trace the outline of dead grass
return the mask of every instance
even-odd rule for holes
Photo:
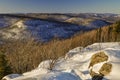
[[[89,67],[89,68],[98,63],[103,62],[108,60],[108,56],[103,52],[100,52],[95,54],[91,57],[91,61]]]
[[[33,40],[28,40],[27,42],[16,40],[18,41],[14,41],[8,42],[6,43],[1,46],[0,47],[1,51],[6,54],[7,59],[9,64],[13,70],[14,73],[21,73],[32,70],[32,69],[36,68],[39,64],[41,62],[45,60],[52,60],[51,64],[50,62],[50,68],[48,69],[52,69],[54,66],[54,65],[59,57],[64,57],[65,53],[69,51],[67,50],[70,50],[70,44],[63,45],[67,42],[65,41],[53,40],[48,43],[44,43],[44,44],[36,42]]]

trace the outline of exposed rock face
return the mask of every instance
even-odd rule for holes
[[[102,80],[103,78],[103,76],[101,75],[96,75],[92,77],[92,80]]]
[[[102,78],[107,75],[112,71],[112,64],[111,63],[105,62],[106,61],[108,60],[108,56],[104,52],[99,52],[99,53],[94,54],[93,56],[91,57],[91,61],[89,65],[89,69],[91,66],[92,68],[90,69],[90,74],[92,78],[92,80],[102,80]],[[98,72],[93,71],[93,67],[95,64],[98,64],[98,63],[105,62],[101,67]],[[99,72],[99,73],[98,73]]]
[[[99,74],[95,72],[91,69],[90,72],[91,77],[98,76]]]
[[[112,68],[112,64],[110,63],[104,63],[99,71],[100,74],[107,75],[111,72]]]
[[[103,62],[108,60],[108,56],[103,52],[100,52],[95,54],[91,57],[91,61],[89,67],[89,68],[98,63]]]

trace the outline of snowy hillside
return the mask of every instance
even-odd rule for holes
[[[71,18],[65,21],[66,22],[72,23],[85,26],[91,28],[97,28],[105,26],[112,24],[111,23],[104,20],[98,19],[88,19],[90,18],[87,19],[76,17],[72,18]]]
[[[14,23],[18,20],[18,18],[14,18],[8,17],[0,16],[0,28],[4,28],[9,26]]]
[[[80,31],[84,31],[88,29],[84,29],[86,28],[84,26],[72,25],[74,24],[59,23],[52,22],[37,20],[28,20],[24,22],[24,26],[25,24],[27,26],[26,31],[27,29],[27,32],[31,33],[31,36],[36,38],[41,39],[45,41],[49,40],[56,37],[59,38],[68,38],[75,34],[76,33]]]
[[[27,15],[21,14],[22,16],[16,14],[10,15],[11,14],[7,14],[5,15],[0,15],[0,38],[9,39],[27,39],[32,38],[43,41],[48,41],[54,38],[60,38],[62,39],[69,38],[78,32],[82,31],[86,31],[94,29],[108,25],[112,24],[106,21],[108,20],[100,19],[93,19],[92,16],[87,18],[81,18],[80,16],[76,17],[74,17],[74,14],[70,16],[71,15],[63,14],[59,14],[57,15],[53,14],[47,15],[49,14],[40,14],[34,18],[35,14],[29,14]]]
[[[33,38],[44,41],[47,41],[51,39],[56,37],[59,38],[68,38],[75,34],[76,33],[80,31],[90,30],[88,29],[87,29],[83,26],[73,25],[75,24],[59,23],[46,21],[38,20],[20,20],[11,26],[0,30],[0,35],[4,37],[2,38],[10,39],[8,38],[19,39],[25,38],[27,39],[32,37]]]
[[[87,31],[95,28],[102,27],[110,24],[108,23],[106,23],[102,21],[98,21],[89,23],[91,25],[84,26],[86,25],[76,25],[69,23],[71,24],[65,23],[52,22],[39,20],[34,20],[30,19],[32,20],[21,20],[15,21],[17,22],[12,25],[3,29],[0,29],[0,36],[1,36],[6,39],[12,38],[13,39],[20,39],[25,38],[27,39],[32,37],[32,38],[43,41],[47,41],[53,38],[68,38],[75,34],[76,33],[82,31]]]
[[[118,42],[112,42],[110,43],[95,43],[84,48],[82,47],[78,47],[69,51],[66,55],[65,58],[59,58],[55,64],[52,70],[50,70],[48,69],[50,65],[49,65],[51,62],[51,60],[48,60],[41,62],[37,68],[29,72],[24,73],[21,75],[14,74],[3,77],[8,80],[91,80],[93,78],[97,78],[102,76],[104,80],[112,79],[113,80],[120,80],[120,73],[119,75],[120,69],[119,70],[120,64],[120,43]]]
[[[98,28],[104,26],[110,25],[110,23],[104,20],[92,20],[94,21],[90,21],[87,25],[89,27],[94,28]]]

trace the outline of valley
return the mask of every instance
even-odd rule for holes
[[[100,18],[99,17],[97,14],[87,14],[85,15],[81,14],[77,15],[73,14],[1,14],[0,26],[0,36],[4,39],[26,39],[33,38],[40,41],[48,41],[52,39],[57,38],[64,39],[69,38],[78,33],[80,33],[88,31],[95,29],[112,24],[113,23],[111,20],[111,23],[108,19],[104,20],[104,17]],[[117,15],[113,16],[113,19],[117,17],[115,16]],[[104,16],[104,14],[101,14],[101,16]],[[59,17],[59,21],[58,19],[57,17]],[[111,16],[110,14],[109,18]],[[92,17],[94,16],[95,18]]]

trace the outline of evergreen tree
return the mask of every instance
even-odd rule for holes
[[[120,32],[120,21],[116,22],[116,24],[113,30],[115,38],[115,41],[118,41],[118,39]]]
[[[7,64],[7,60],[5,59],[5,55],[0,52],[0,79],[3,79],[1,78],[11,73],[11,69]]]
[[[116,22],[117,25],[115,27],[115,31],[116,33],[120,33],[120,21]]]
[[[101,42],[102,42],[101,39],[102,30],[101,27],[98,29],[98,41]]]
[[[108,28],[107,36],[107,40],[106,41],[110,42],[111,40],[111,36],[113,28],[110,26]]]

